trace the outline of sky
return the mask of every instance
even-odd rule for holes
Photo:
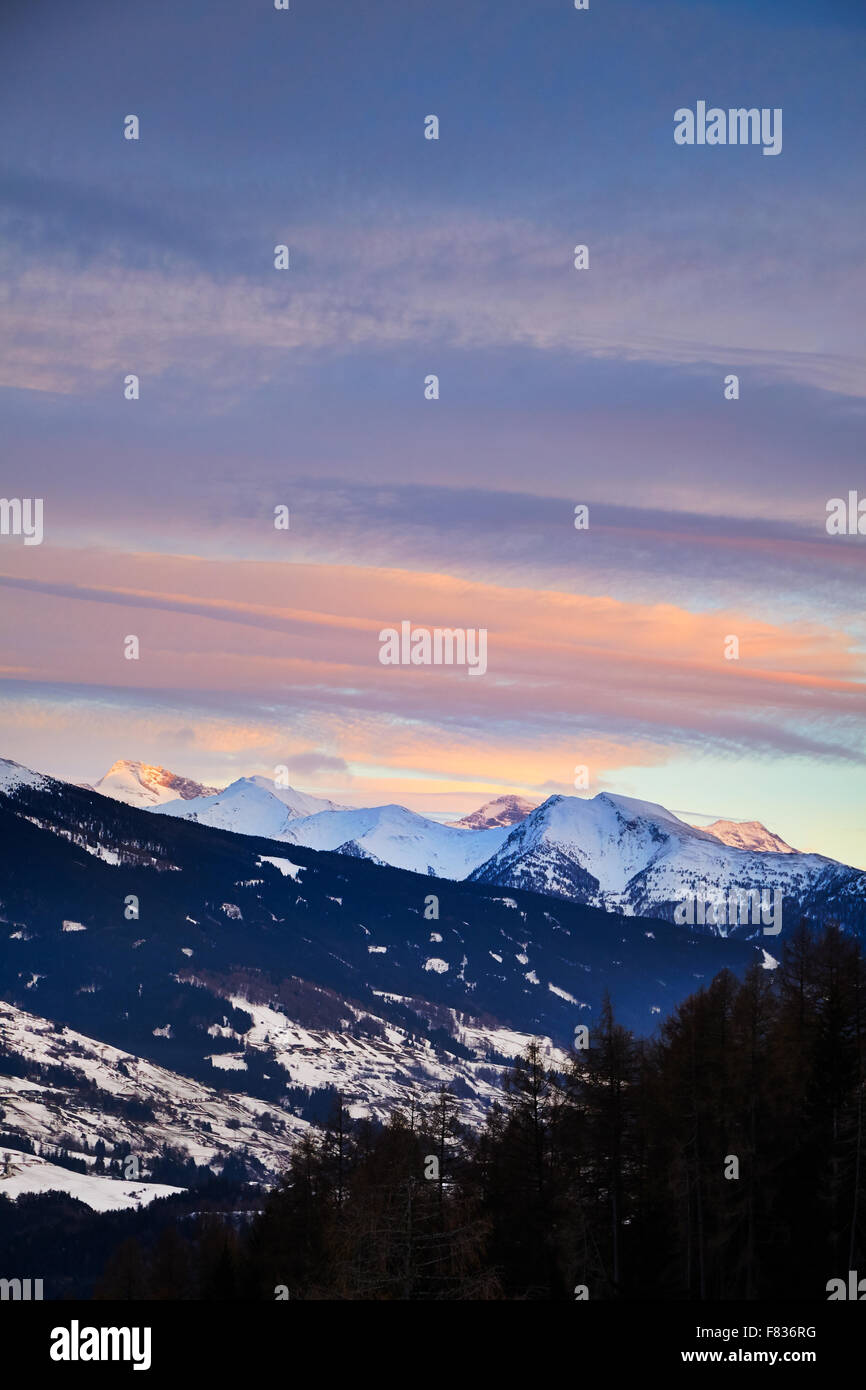
[[[594,0],[580,13],[566,0],[440,0],[439,5],[294,1],[286,12],[262,0],[150,0],[147,6],[9,0],[0,19],[0,316],[1,495],[44,499],[43,544],[0,535],[0,755],[71,780],[95,781],[119,757],[157,764],[214,785],[286,764],[295,785],[354,805],[397,802],[429,815],[463,814],[502,792],[575,794],[575,767],[587,768],[589,786],[659,802],[694,820],[759,819],[795,846],[866,868],[866,536],[826,534],[828,499],[866,494],[863,253],[866,12],[858,2]],[[673,113],[698,103],[783,110],[783,150],[768,158],[758,146],[677,146]],[[402,623],[488,630],[488,669],[381,665],[379,632]],[[123,398],[127,374],[139,376],[140,399]],[[275,246],[289,246],[289,270],[274,269]],[[140,139],[123,138],[127,115],[139,116]],[[589,268],[575,270],[574,246],[589,247]],[[274,529],[276,506],[289,507],[289,529]],[[739,399],[724,398],[727,375],[739,376]],[[139,659],[124,658],[126,636],[139,637]],[[425,139],[427,116],[439,117],[439,140]],[[576,505],[589,507],[588,528],[574,528]],[[439,399],[424,398],[428,375],[439,377]]]

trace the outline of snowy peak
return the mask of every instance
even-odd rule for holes
[[[239,778],[223,790],[186,800],[172,800],[154,808],[157,812],[194,821],[204,825],[259,837],[284,839],[290,822],[317,814],[329,814],[335,803],[289,788],[279,788],[268,778],[261,776]]]
[[[792,847],[758,821],[740,822],[720,819],[702,829],[722,843],[739,849],[764,853],[771,852],[789,854],[798,853]]]
[[[144,807],[158,806],[179,798],[189,800],[213,794],[217,789],[178,775],[165,768],[130,760],[118,760],[92,788],[96,792],[133,806]]]
[[[523,820],[537,807],[538,803],[518,795],[505,794],[487,802],[475,811],[450,824],[455,827],[475,830],[513,826]]]
[[[661,805],[603,792],[590,799],[575,796],[553,795],[534,811],[524,822],[529,840],[580,845],[586,855],[594,861],[609,858],[614,846],[620,846],[615,852],[618,857],[623,847],[637,839],[646,844],[651,855],[667,837],[708,839],[704,833],[680,820]]]
[[[630,820],[637,819],[657,822],[670,823],[687,834],[696,829],[680,819],[663,805],[608,792],[602,792],[592,799],[593,803],[612,807]]]
[[[341,811],[349,808],[330,800],[300,791],[294,788],[280,786],[273,780],[261,775],[256,775],[243,781],[248,781],[272,794],[285,805],[293,817],[306,817],[322,811]]]
[[[250,778],[240,778],[223,790],[190,799],[173,799],[154,808],[156,813],[185,819],[207,826],[259,837],[281,839],[292,816],[290,810],[274,793]]]
[[[734,827],[738,841],[729,845],[713,830],[693,827],[659,805],[603,792],[590,800],[555,795],[512,830],[498,852],[471,874],[475,880],[559,896],[631,915],[671,917],[675,907],[696,893],[727,896],[733,889],[778,891],[785,897],[803,904],[821,900],[830,891],[849,892],[862,877],[854,870],[817,855],[798,854],[759,825]]]
[[[323,813],[291,823],[284,836],[287,840],[315,849],[341,852],[416,872],[454,880],[462,879],[499,849],[508,832],[507,828],[494,828],[470,832],[430,820],[399,805],[390,804],[377,807]]]
[[[502,875],[512,884],[544,892],[590,894],[590,881],[604,894],[622,895],[631,879],[673,848],[692,838],[718,844],[710,837],[687,825],[661,806],[603,792],[591,799],[558,795],[552,796],[512,830],[493,861],[483,866],[476,876],[486,881],[503,882]]]

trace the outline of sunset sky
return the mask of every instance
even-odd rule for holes
[[[863,225],[866,211],[866,10],[849,0],[653,3],[469,0],[293,1],[285,14],[261,0],[151,0],[145,5],[34,0],[7,5],[0,21],[0,121],[4,130],[0,366],[4,496],[44,498],[45,543],[0,536],[2,755],[67,779],[95,781],[117,757],[143,760],[216,785],[285,763],[298,787],[359,805],[395,801],[422,812],[462,814],[501,792],[573,793],[574,765],[589,766],[591,794],[606,788],[662,803],[688,818],[759,819],[791,843],[866,868],[866,536],[827,536],[827,499],[866,491]],[[402,622],[488,629],[488,672],[380,665],[378,631]],[[783,152],[674,145],[674,110],[697,103],[783,108]],[[140,375],[141,400],[123,400],[126,373]],[[122,138],[126,114],[140,116],[140,141]],[[290,246],[291,269],[274,270],[274,245]],[[723,399],[726,374],[740,375],[740,400]],[[589,530],[573,528],[574,504],[590,506]],[[590,246],[590,269],[573,269],[575,244]],[[124,660],[125,635],[140,637],[141,660]],[[273,529],[277,504],[291,508],[290,531]],[[427,374],[440,376],[440,400],[423,399]],[[429,113],[440,117],[440,140],[423,139]],[[739,637],[740,660],[724,659],[728,636]]]

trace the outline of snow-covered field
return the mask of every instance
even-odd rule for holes
[[[51,1191],[61,1191],[83,1202],[96,1211],[109,1211],[146,1206],[155,1199],[171,1195],[184,1189],[162,1184],[122,1180],[96,1174],[75,1172],[34,1155],[0,1146],[0,1195],[13,1199],[24,1193],[39,1193]]]

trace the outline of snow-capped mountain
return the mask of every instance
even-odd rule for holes
[[[777,883],[817,922],[836,919],[850,930],[863,929],[865,874],[816,856],[738,851],[653,804],[603,794],[593,800],[554,796],[516,826],[472,831],[441,825],[394,806],[289,819],[289,808],[265,786],[244,778],[233,802],[243,813],[244,835],[183,818],[189,801],[147,811],[2,762],[0,779],[0,1048],[21,1061],[18,1070],[0,1080],[7,1148],[24,1152],[31,1137],[46,1160],[58,1134],[71,1135],[86,1153],[103,1134],[146,1155],[164,1142],[215,1165],[237,1143],[264,1174],[275,1171],[290,1131],[326,1112],[336,1089],[355,1113],[381,1114],[411,1087],[449,1084],[462,1099],[466,1118],[479,1123],[496,1093],[502,1056],[534,1034],[567,1048],[577,1022],[592,1022],[609,988],[621,1021],[641,1032],[724,966],[741,975],[754,960],[771,969],[777,959],[772,941],[732,939],[672,923],[671,905],[687,890],[728,882],[745,887]],[[257,814],[280,818],[281,837],[249,833]],[[130,899],[139,915],[122,916]]]
[[[239,833],[278,839],[283,838],[290,822],[319,813],[329,813],[338,809],[334,802],[289,788],[278,788],[273,781],[262,776],[238,779],[223,790],[186,800],[174,799],[153,808],[156,812]]]
[[[92,786],[92,790],[130,805],[148,808],[159,806],[179,798],[186,800],[212,795],[218,790],[174,773],[165,768],[128,760],[117,760],[101,779]]]
[[[734,823],[729,837],[749,844],[726,843],[727,823],[701,828],[687,823],[661,805],[605,792],[591,798],[553,796],[515,824],[475,829],[436,822],[398,805],[348,809],[257,777],[240,778],[223,791],[146,807],[149,813],[192,821],[204,826],[340,854],[451,881],[465,880],[523,888],[620,913],[671,919],[676,908],[692,894],[715,900],[735,890],[783,893],[785,922],[804,914],[820,921],[833,917],[855,928],[866,919],[866,873],[821,855],[798,853],[757,823]],[[7,762],[0,764],[0,788],[44,790],[69,786]],[[116,847],[89,846],[89,853],[118,863]]]
[[[788,854],[794,854],[798,852],[778,836],[757,821],[739,822],[720,819],[702,828],[721,842],[736,848],[758,852],[772,852]]]
[[[290,789],[276,788],[268,778],[258,777],[238,779],[222,792],[188,801],[173,801],[152,809],[160,813],[239,833],[258,836],[369,859],[377,863],[449,879],[462,879],[497,850],[508,832],[506,828],[468,832],[430,820],[396,804],[360,809],[341,808],[332,802]]]
[[[323,813],[293,822],[285,831],[282,838],[315,849],[332,851],[370,859],[378,863],[447,879],[463,880],[500,847],[508,833],[507,828],[482,829],[471,833],[430,820],[398,805],[391,804],[379,807]]]
[[[530,889],[628,914],[670,918],[676,906],[694,893],[716,900],[734,890],[782,891],[786,901],[803,911],[830,893],[864,895],[866,875],[820,855],[745,849],[723,843],[719,837],[682,821],[662,806],[604,792],[591,799],[554,795],[514,829],[496,853],[470,875],[477,881]]]
[[[327,809],[298,816],[302,793],[277,793],[265,778],[242,779],[215,796],[154,807],[155,811],[222,828],[356,857],[442,879],[475,881],[525,888],[620,913],[669,917],[690,893],[716,899],[735,889],[781,891],[787,899],[786,913],[820,907],[826,895],[842,892],[846,911],[855,906],[866,876],[823,856],[797,853],[757,823],[720,823],[703,829],[687,823],[661,805],[605,792],[593,798],[554,796],[513,823],[478,827],[438,823],[398,805],[353,809]],[[505,797],[483,808],[474,816],[495,821],[498,803],[519,810],[519,799]]]
[[[291,788],[280,788],[263,776],[239,779],[219,793],[188,800],[174,800],[152,808],[156,812],[239,833],[264,837],[370,859],[375,862],[443,878],[462,879],[498,849],[507,832],[506,826],[471,832],[431,820],[395,804],[354,810]]]
[[[512,826],[524,819],[538,806],[537,802],[515,794],[507,794],[488,801],[475,811],[450,824],[456,827],[474,830]]]
[[[476,880],[524,887],[586,902],[598,902],[602,896],[613,896],[619,903],[633,877],[647,868],[665,845],[694,838],[709,847],[719,843],[680,821],[661,806],[603,793],[591,799],[553,795],[510,832],[500,850],[474,873]]]
[[[273,780],[261,775],[256,775],[248,779],[255,785],[268,791],[274,795],[286,806],[293,818],[310,816],[323,811],[340,811],[349,809],[340,803],[289,787],[281,787]]]

